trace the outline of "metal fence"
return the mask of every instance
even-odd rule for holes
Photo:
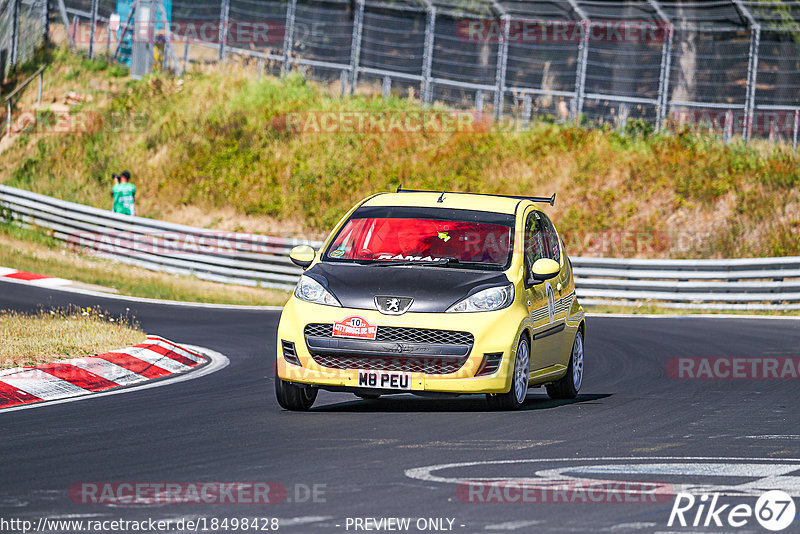
[[[0,0],[0,82],[4,80],[11,69],[32,59],[36,46],[47,39],[48,23],[48,0]]]
[[[82,251],[158,271],[194,275],[199,278],[218,282],[290,289],[302,271],[287,258],[291,247],[306,243],[318,249],[322,243],[251,234],[215,231],[118,214],[0,185],[0,219],[48,229],[53,236]],[[800,257],[721,260],[649,260],[575,257],[572,261],[576,278],[576,291],[583,304],[639,304],[643,301],[657,301],[661,307],[708,309],[783,310],[800,309]]]
[[[82,23],[91,27],[92,46],[128,39],[135,24],[125,25],[118,32],[96,32],[121,5],[164,5],[164,13],[150,6],[155,25],[171,41],[166,60],[179,69],[193,62],[225,61],[238,56],[276,74],[298,69],[313,78],[341,83],[342,93],[353,93],[365,85],[382,92],[415,96],[424,103],[440,102],[448,106],[477,109],[501,117],[512,117],[524,125],[533,117],[556,121],[580,120],[590,124],[607,124],[620,129],[686,127],[717,132],[725,137],[757,135],[797,143],[800,120],[800,1],[796,0],[548,0],[536,2],[517,0],[159,0],[65,0],[67,17],[73,29]]]

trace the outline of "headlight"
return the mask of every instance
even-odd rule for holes
[[[446,312],[476,312],[497,310],[507,307],[513,302],[514,296],[514,286],[510,283],[509,285],[489,288],[478,292],[462,300],[449,308]]]
[[[293,294],[299,299],[310,302],[332,306],[341,307],[341,305],[335,297],[330,293],[319,283],[315,280],[307,276],[302,275]]]

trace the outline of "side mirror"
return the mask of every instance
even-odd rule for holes
[[[289,256],[292,262],[304,269],[308,268],[314,260],[316,255],[314,249],[307,245],[300,245],[291,249]]]
[[[559,263],[554,260],[547,258],[542,258],[534,262],[529,280],[531,285],[553,278],[558,275],[560,268]]]

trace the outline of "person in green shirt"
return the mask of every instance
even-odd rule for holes
[[[130,178],[130,172],[124,171],[119,177],[119,182],[112,187],[113,207],[113,212],[129,215],[135,215],[135,205],[134,207],[136,189],[135,185],[129,182]]]

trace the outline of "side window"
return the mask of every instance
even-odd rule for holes
[[[559,237],[552,222],[544,214],[540,214],[541,218],[543,232],[545,237],[546,247],[546,252],[545,256],[560,263],[561,255]]]
[[[547,246],[545,234],[543,230],[543,221],[541,212],[533,211],[528,216],[525,227],[525,262],[526,270],[530,270],[533,264],[539,259],[547,257]]]

